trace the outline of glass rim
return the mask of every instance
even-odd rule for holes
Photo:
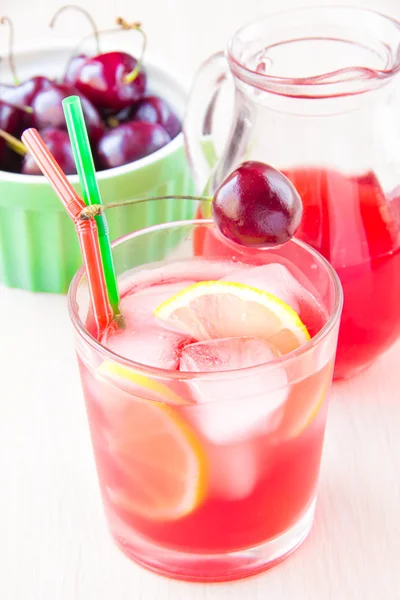
[[[233,73],[240,79],[246,83],[268,92],[283,96],[299,98],[329,98],[359,94],[375,88],[383,84],[400,71],[400,53],[397,54],[396,58],[390,68],[376,69],[365,67],[359,67],[359,77],[354,77],[355,68],[349,67],[313,76],[300,77],[296,78],[270,75],[258,72],[247,66],[238,58],[235,46],[241,35],[253,27],[260,27],[266,22],[270,28],[273,20],[308,12],[318,13],[322,14],[327,12],[353,14],[359,18],[363,15],[369,15],[395,26],[398,30],[400,46],[400,22],[396,19],[378,11],[366,8],[346,5],[329,5],[323,6],[311,5],[301,7],[285,9],[264,16],[257,20],[249,22],[240,28],[230,37],[226,49],[227,58]],[[353,71],[353,78],[345,77],[340,81],[333,79],[339,74],[348,75]],[[353,84],[352,89],[348,84]]]
[[[297,349],[267,362],[245,368],[208,372],[188,372],[154,367],[128,359],[110,350],[89,333],[79,316],[76,298],[80,283],[85,274],[85,269],[83,265],[75,274],[68,289],[68,310],[73,327],[80,337],[94,350],[110,360],[128,367],[133,370],[166,379],[188,380],[205,378],[230,377],[234,374],[246,376],[262,369],[274,370],[274,369],[287,366],[294,362],[320,344],[326,339],[340,318],[343,304],[343,292],[339,277],[334,269],[330,264],[320,253],[304,242],[293,237],[288,243],[297,245],[315,258],[328,274],[330,279],[333,283],[334,295],[334,305],[326,322],[317,334]],[[186,219],[188,220],[177,221],[150,226],[127,234],[118,238],[111,243],[113,248],[138,237],[167,229],[200,225],[209,227],[215,225],[212,219]]]

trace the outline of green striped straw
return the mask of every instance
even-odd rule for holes
[[[64,113],[75,162],[82,190],[85,205],[102,204],[100,193],[96,177],[93,158],[88,136],[80,99],[78,96],[69,96],[62,101]],[[115,316],[119,313],[119,295],[110,241],[108,224],[105,215],[101,214],[95,217],[97,224],[100,248],[108,297]]]

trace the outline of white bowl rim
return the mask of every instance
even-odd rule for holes
[[[183,135],[182,130],[178,135],[165,146],[155,152],[133,162],[117,167],[100,171],[96,171],[96,177],[98,181],[106,180],[113,177],[123,176],[127,174],[148,166],[154,162],[160,161],[176,152],[183,145]],[[37,185],[42,185],[48,181],[43,175],[30,175],[5,171],[0,169],[0,181],[14,183]],[[37,46],[31,46],[29,49],[21,46],[15,51],[15,57],[19,54],[24,54],[30,51],[41,52],[39,51],[47,52],[53,49],[61,50],[68,50],[69,48],[64,41],[63,43]],[[186,96],[186,92],[184,86],[175,78],[168,73],[171,81],[182,94],[182,96]],[[79,185],[79,178],[78,174],[75,174],[66,176],[72,185]],[[165,66],[160,66],[153,60],[146,59],[146,63],[155,68],[165,71]]]

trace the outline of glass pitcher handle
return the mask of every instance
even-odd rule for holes
[[[212,117],[220,90],[222,85],[227,78],[229,71],[227,61],[222,51],[213,55],[202,64],[196,75],[189,97],[183,128],[187,158],[189,162],[196,187],[196,191],[200,194],[204,193],[212,168],[212,163],[216,161],[215,150],[211,143],[205,143],[206,137],[211,134]]]

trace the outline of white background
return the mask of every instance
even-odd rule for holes
[[[137,567],[114,548],[107,535],[99,499],[82,398],[75,363],[65,298],[0,289],[0,599],[8,600],[400,600],[400,343],[368,371],[349,383],[334,386],[322,471],[316,523],[310,538],[292,558],[270,572],[247,581],[232,584],[196,585],[166,580]],[[293,0],[270,2],[258,0],[146,0],[136,2],[89,0],[80,3],[92,11],[100,28],[111,27],[117,15],[143,22],[149,36],[149,53],[161,57],[188,80],[206,55],[223,47],[229,35],[243,23],[263,13],[299,4]],[[44,43],[54,37],[77,37],[89,31],[85,19],[75,14],[58,25],[57,34],[48,30],[47,23],[61,2],[18,0],[0,0],[0,13],[9,15],[15,22],[17,46]],[[399,0],[352,2],[400,17]],[[6,48],[6,31],[0,28],[0,53]]]

